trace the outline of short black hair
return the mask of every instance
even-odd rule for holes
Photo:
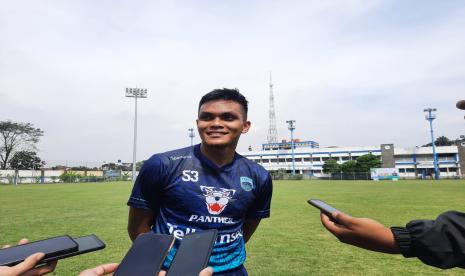
[[[200,107],[207,102],[218,100],[226,100],[233,101],[239,103],[242,107],[244,111],[245,115],[245,118],[247,118],[248,106],[248,102],[246,98],[241,94],[237,88],[233,89],[224,88],[220,89],[215,89],[212,91],[204,95],[201,99],[199,103],[198,109],[198,113],[200,111]]]

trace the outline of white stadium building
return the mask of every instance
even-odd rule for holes
[[[400,177],[403,178],[425,178],[434,174],[434,161],[431,147],[399,148],[392,144],[383,144],[376,146],[348,147],[335,147],[319,148],[318,142],[310,141],[301,141],[296,139],[294,145],[294,158],[296,174],[300,174],[309,175],[315,177],[324,177],[322,170],[324,162],[329,159],[334,159],[340,164],[350,160],[354,160],[359,156],[371,153],[376,156],[380,156],[383,168],[398,168]],[[240,153],[240,154],[261,165],[269,171],[286,170],[289,174],[292,170],[292,157],[291,142],[284,140],[280,143],[263,144],[261,150],[253,150],[249,147],[249,151]],[[465,141],[458,145],[436,147],[436,151],[438,159],[438,165],[441,178],[460,178],[465,177]]]

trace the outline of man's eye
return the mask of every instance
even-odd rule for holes
[[[198,119],[201,120],[206,121],[214,119],[212,118],[214,117],[208,114],[200,114]]]
[[[227,121],[232,121],[236,119],[236,118],[237,117],[232,114],[225,114],[221,116],[221,119]]]

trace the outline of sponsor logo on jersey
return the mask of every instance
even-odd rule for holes
[[[176,239],[182,240],[184,236],[196,232],[196,229],[188,227],[184,229],[184,228],[174,224],[168,223],[167,223],[169,234],[173,235]],[[218,234],[216,242],[219,243],[231,243],[244,236],[242,230],[239,230],[234,232],[228,233]]]
[[[200,186],[202,192],[206,202],[207,208],[209,213],[213,215],[217,215],[221,213],[226,207],[232,198],[236,191],[237,190],[231,189],[220,188],[218,189],[214,187]]]
[[[192,157],[191,155],[186,155],[188,156],[172,156],[168,157],[172,160],[176,160],[183,159],[193,158]]]
[[[232,224],[234,224],[233,218],[227,217],[206,216],[198,215],[191,215],[189,219],[190,222],[194,221],[194,222],[213,223]]]
[[[185,235],[196,232],[196,229],[187,227],[187,228],[183,230],[182,228],[177,225],[167,222],[166,224],[168,227],[169,234],[173,235],[176,239],[182,239]]]
[[[242,189],[248,192],[254,189],[254,187],[253,180],[251,178],[242,176],[241,178],[240,176],[240,182]]]

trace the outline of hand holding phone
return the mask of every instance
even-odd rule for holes
[[[46,255],[37,263],[39,264],[48,263],[53,261],[78,255],[98,250],[105,248],[105,244],[95,235],[90,235],[73,239],[67,235],[55,237],[39,241],[29,243],[21,244],[17,246],[6,248],[0,250],[0,266],[13,266],[23,261],[32,254],[40,252],[44,253]]]
[[[78,250],[78,245],[69,235],[64,235],[60,236],[38,241],[20,245],[15,246],[3,249],[0,249],[0,266],[13,266],[24,261],[28,257],[33,254],[40,252],[45,254],[44,258],[38,263],[44,263],[48,261],[55,260],[57,256],[70,253]]]

